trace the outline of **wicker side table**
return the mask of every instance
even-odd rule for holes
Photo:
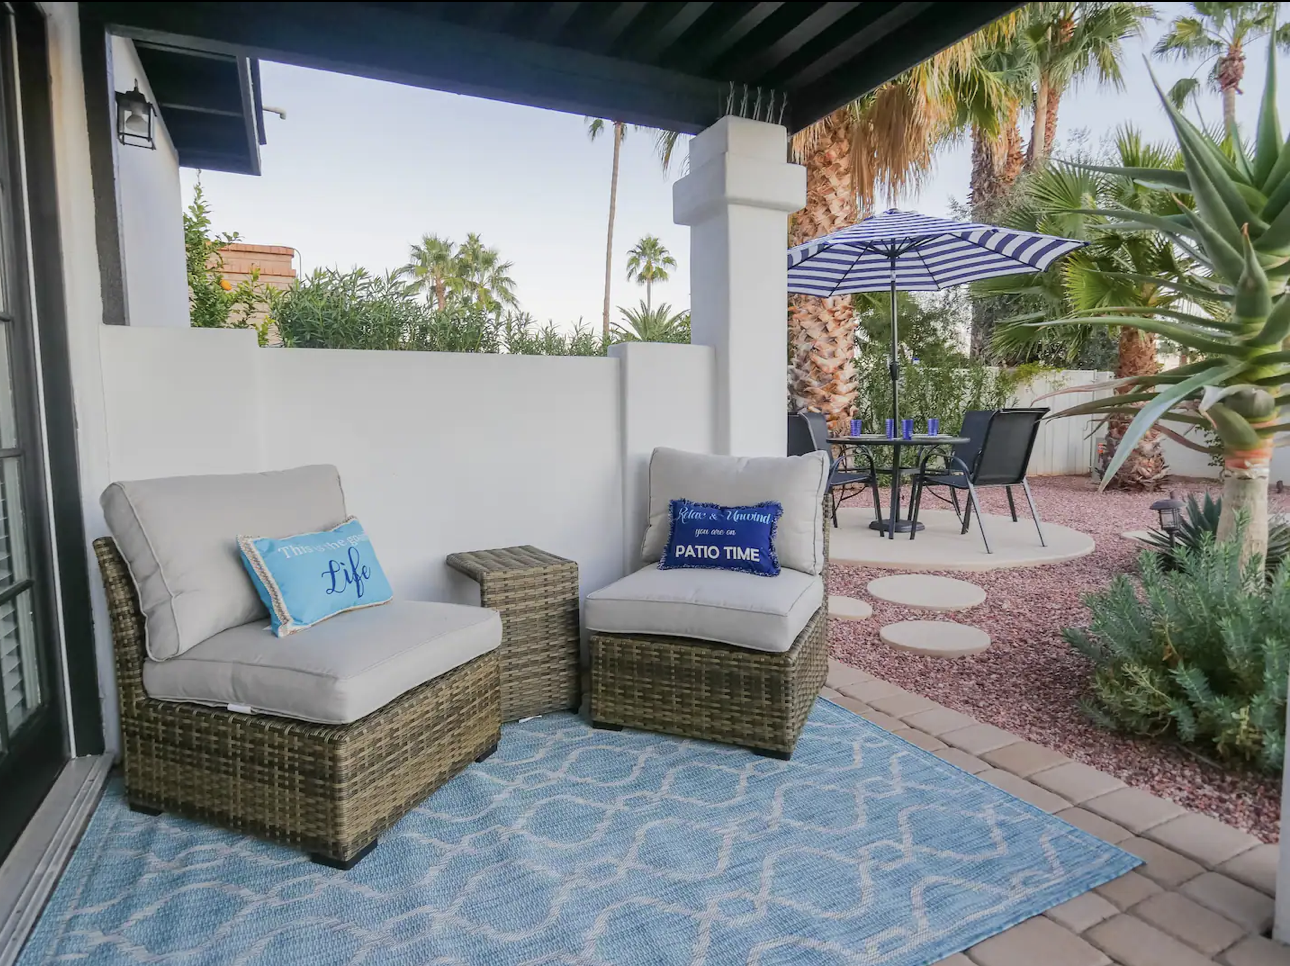
[[[479,582],[482,606],[500,611],[503,623],[503,639],[499,651],[501,666],[501,716],[503,721],[577,707],[580,702],[579,662],[580,650],[579,583],[577,563],[531,546],[513,547],[451,554],[446,558],[449,566]]]

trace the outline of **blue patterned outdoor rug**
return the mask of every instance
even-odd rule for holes
[[[555,714],[505,727],[499,753],[450,782],[385,835],[378,849],[347,874],[313,865],[296,852],[173,817],[151,818],[128,811],[119,785],[111,786],[18,964],[32,966],[58,962],[265,966],[459,966],[784,966],[788,964],[918,966],[936,961],[1138,866],[1140,860],[1019,800],[821,699],[790,763],[766,759],[741,750],[643,733],[594,731],[572,714]]]

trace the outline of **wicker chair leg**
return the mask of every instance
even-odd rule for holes
[[[128,806],[131,811],[148,816],[159,816],[163,814],[163,810],[161,809],[129,801]]]
[[[348,871],[353,869],[359,862],[373,851],[379,843],[379,839],[375,839],[348,860],[341,860],[319,853],[309,853],[309,859],[315,864],[341,871]]]
[[[481,763],[494,755],[498,749],[498,743],[494,743],[478,755],[475,759],[475,763]]]
[[[622,731],[624,727],[623,725],[593,720],[591,723],[592,727],[599,730],[614,731]]]
[[[786,761],[791,760],[793,752],[770,749],[755,748],[751,748],[750,751],[760,756],[768,758]]]

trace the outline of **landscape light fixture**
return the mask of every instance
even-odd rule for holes
[[[1181,529],[1181,511],[1185,508],[1185,504],[1172,493],[1169,498],[1155,501],[1149,508],[1158,514],[1160,527],[1169,538],[1171,544],[1175,541],[1177,532]]]

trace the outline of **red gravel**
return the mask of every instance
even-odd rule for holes
[[[873,619],[859,622],[831,621],[830,645],[834,657],[911,691],[1060,752],[1146,790],[1250,832],[1269,842],[1277,841],[1281,781],[1256,772],[1209,762],[1171,742],[1142,739],[1098,729],[1082,713],[1075,702],[1086,693],[1091,666],[1060,637],[1062,627],[1087,624],[1087,611],[1080,599],[1085,592],[1104,587],[1115,573],[1135,570],[1140,546],[1119,534],[1153,526],[1155,515],[1147,509],[1158,495],[1109,491],[1100,494],[1086,477],[1056,477],[1031,480],[1042,518],[1094,535],[1097,549],[1087,557],[1051,566],[969,574],[944,572],[985,588],[988,603],[972,611],[944,617],[983,627],[992,637],[992,646],[983,654],[952,660],[919,657],[891,649],[877,639],[880,626],[897,621],[938,616],[871,599],[865,590],[868,581],[893,571],[842,565],[830,567],[829,592],[868,600],[875,606]],[[982,494],[988,512],[1007,513],[1003,492],[996,490]],[[1171,482],[1178,495],[1205,490],[1206,483]],[[1272,495],[1274,510],[1290,509],[1290,497]]]

